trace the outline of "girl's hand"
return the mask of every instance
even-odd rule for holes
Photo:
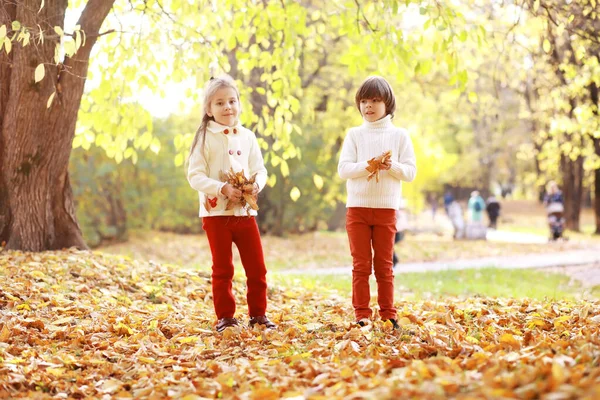
[[[239,203],[241,200],[242,196],[242,192],[239,190],[234,188],[231,184],[227,183],[221,190],[221,193],[227,197],[231,202],[235,203]]]
[[[392,162],[391,159],[387,158],[380,166],[380,169],[383,170],[387,170],[391,169]]]
[[[252,195],[255,196],[257,195],[259,191],[258,184],[254,183],[255,184],[246,184],[244,187],[244,192]]]

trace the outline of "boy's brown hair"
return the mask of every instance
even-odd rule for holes
[[[386,115],[392,115],[393,118],[396,107],[395,97],[392,89],[388,82],[383,78],[379,76],[370,76],[364,81],[356,92],[355,101],[357,107],[360,112],[360,101],[364,99],[381,99],[384,103],[386,107]]]

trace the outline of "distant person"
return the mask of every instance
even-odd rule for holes
[[[484,201],[478,191],[473,191],[468,202],[469,221],[466,228],[466,239],[486,239],[486,228],[483,224],[483,212],[486,206]]]
[[[563,237],[564,227],[565,222],[564,215],[564,200],[563,195],[555,181],[550,181],[547,186],[547,192],[544,198],[544,205],[546,209],[551,240],[556,240]]]
[[[400,329],[397,320],[397,311],[394,305],[393,247],[395,232],[396,210],[400,208],[402,181],[412,182],[416,175],[416,159],[411,139],[406,129],[395,127],[392,120],[396,108],[395,97],[389,83],[381,77],[373,76],[365,80],[355,94],[355,103],[363,118],[362,125],[349,129],[344,141],[338,165],[339,176],[346,181],[347,195],[347,205],[346,228],[353,260],[352,281],[352,302],[357,324],[363,326],[369,324],[373,314],[370,305],[370,290],[369,279],[373,270],[377,283],[379,313],[382,320],[391,322],[395,329]],[[392,158],[380,166],[381,175],[379,180],[367,180],[370,173],[367,169],[369,161],[391,150]]]
[[[432,216],[432,220],[435,220],[436,212],[437,214],[438,202],[436,197],[434,193],[429,193],[427,198],[428,200],[429,205],[431,209]]]
[[[458,201],[452,201],[448,206],[448,211],[447,209],[448,216],[452,223],[454,229],[453,236],[454,239],[463,239],[465,236],[465,224],[462,207],[460,205]]]
[[[188,160],[188,180],[192,188],[199,192],[200,206],[199,214],[210,246],[212,257],[212,297],[217,318],[216,331],[221,332],[230,327],[238,326],[240,322],[235,318],[236,304],[232,289],[234,266],[232,262],[232,243],[237,246],[247,278],[247,297],[250,327],[258,324],[274,330],[277,326],[266,317],[267,301],[267,288],[266,271],[259,230],[255,219],[256,211],[243,208],[240,204],[243,192],[222,181],[219,174],[232,168],[237,172],[243,170],[249,177],[256,173],[256,183],[247,190],[256,196],[264,187],[267,180],[267,172],[255,134],[241,125],[239,121],[240,107],[239,91],[233,79],[227,75],[209,80],[203,91],[204,99],[202,120],[193,140]],[[227,207],[232,202],[233,208]]]
[[[454,198],[452,194],[448,189],[443,196],[444,206],[446,212],[448,215],[448,208],[451,203],[454,202]]]
[[[486,211],[488,215],[489,221],[490,221],[489,226],[492,230],[497,228],[497,220],[500,214],[501,206],[497,198],[492,194],[487,200]]]
[[[469,220],[473,222],[477,222],[482,221],[483,217],[483,212],[485,209],[485,202],[481,196],[480,196],[479,192],[475,190],[471,194],[468,204],[469,216]]]
[[[408,229],[408,216],[406,208],[405,200],[401,198],[400,208],[396,212],[396,232],[394,241],[394,245],[400,242],[404,239],[406,230]],[[399,262],[399,258],[394,250],[393,257],[393,268],[395,269]]]

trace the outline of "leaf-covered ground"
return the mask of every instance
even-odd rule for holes
[[[243,328],[215,334],[209,277],[200,273],[91,253],[74,251],[31,254],[3,251],[0,256],[0,398],[36,397],[77,398],[208,398],[275,399],[283,397],[320,399],[391,398],[500,398],[547,399],[596,398],[600,397],[600,302],[586,302],[506,300],[477,297],[468,300],[450,299],[438,302],[398,302],[400,332],[378,321],[362,329],[354,327],[349,298],[271,288],[269,316],[279,325],[278,331],[268,332]],[[244,282],[234,283],[239,305],[245,303]],[[239,308],[243,323],[247,323],[243,306]]]

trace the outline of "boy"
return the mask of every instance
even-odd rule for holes
[[[379,312],[382,320],[391,322],[394,328],[398,330],[397,313],[394,304],[393,248],[395,232],[396,210],[399,209],[402,196],[401,189],[401,181],[413,181],[416,175],[416,159],[412,143],[407,130],[393,126],[392,120],[395,109],[395,97],[389,83],[381,77],[375,76],[366,79],[356,93],[355,103],[363,118],[363,124],[349,130],[343,144],[338,167],[338,172],[341,178],[347,181],[347,206],[346,227],[353,261],[352,298],[356,321],[361,326],[369,325],[373,310],[369,307],[370,297],[369,279],[373,269],[377,280]],[[384,162],[379,165],[379,179],[366,179],[370,176],[369,161],[391,150],[391,158],[383,157]]]

